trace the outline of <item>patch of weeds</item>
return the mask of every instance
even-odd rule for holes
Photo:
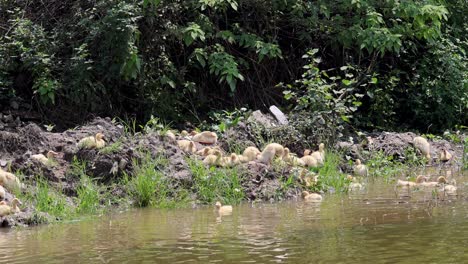
[[[393,160],[393,156],[386,156],[383,151],[375,152],[367,162],[366,166],[367,164],[369,171],[369,175],[375,177],[382,177],[388,181],[396,177],[403,172],[406,168],[406,166],[399,162]]]
[[[462,143],[462,139],[458,133],[451,133],[450,131],[446,131],[443,133],[443,137],[448,140],[456,144],[458,144]]]
[[[113,120],[113,123],[117,123],[118,122],[122,124],[123,125],[124,133],[124,134],[129,136],[134,135],[137,133],[137,120],[134,118],[126,118],[125,120],[120,118],[115,119],[117,120]]]
[[[82,214],[95,214],[100,212],[100,201],[102,196],[101,193],[101,189],[86,173],[86,164],[84,161],[80,161],[75,157],[72,162],[70,169],[67,173],[69,177],[78,178],[80,179],[79,184],[76,190],[77,192],[77,197],[76,201],[77,205],[76,212]]]
[[[282,158],[276,158],[276,157],[272,160],[271,165],[271,170],[275,172],[280,173],[281,175],[285,174],[286,171],[289,166]]]
[[[82,174],[79,185],[77,189],[77,193],[79,202],[76,210],[80,213],[93,214],[97,213],[99,211],[100,203],[100,188],[92,180],[88,175]]]
[[[213,167],[207,168],[201,161],[189,159],[188,161],[189,167],[193,175],[193,190],[197,195],[201,202],[207,204],[211,204],[219,200],[223,203],[228,204],[238,204],[243,200],[245,195],[243,191],[241,183],[242,179],[242,176],[237,168],[219,168]]]
[[[317,172],[319,176],[318,178],[318,182],[312,187],[313,191],[329,191],[333,190],[336,192],[345,192],[348,190],[349,182],[345,174],[341,173],[339,169],[339,165],[341,161],[341,157],[338,153],[331,151],[327,151],[325,158],[324,165],[318,168],[312,168],[312,172]]]
[[[290,188],[295,187],[297,184],[297,176],[293,174],[289,174],[291,175],[282,175],[280,179],[281,179],[281,189],[283,192],[289,189]]]
[[[424,166],[427,162],[427,158],[417,153],[415,149],[411,147],[408,147],[404,149],[405,165],[409,167]],[[393,163],[397,163],[396,161]]]
[[[158,167],[162,164],[166,164],[168,162],[163,157],[151,158],[151,155],[147,154],[141,161],[134,160],[133,163],[135,169],[131,178],[129,175],[124,175],[123,183],[127,188],[128,192],[139,207],[152,206],[162,208],[167,208],[176,207],[186,202],[188,195],[184,195],[183,191],[178,192],[173,190],[170,179],[166,177]]]
[[[105,155],[110,154],[116,153],[120,151],[122,148],[122,143],[120,140],[116,142],[106,146],[99,151],[100,153]]]
[[[463,157],[463,166],[464,170],[467,170],[468,168],[468,138],[467,136],[464,140]]]
[[[46,167],[51,169],[59,165],[57,161],[54,157],[50,157],[52,158],[48,158],[46,163],[44,164]]]
[[[240,143],[240,144],[234,141],[230,141],[228,140],[226,141],[227,145],[227,150],[226,148],[227,153],[231,153],[242,154],[246,147],[243,143]]]
[[[162,121],[157,117],[154,117],[152,114],[150,118],[144,126],[140,126],[142,130],[146,133],[155,132],[153,131],[158,131],[158,132],[161,136],[165,136],[170,129],[170,122],[169,124]]]
[[[75,156],[74,155],[71,165],[66,174],[66,177],[70,179],[75,178],[81,178],[81,176],[86,174],[86,166],[87,166],[85,161],[81,161]]]
[[[66,218],[70,218],[74,213],[74,207],[68,203],[64,194],[57,190],[51,187],[46,180],[41,177],[37,180],[32,192],[24,194],[25,195],[19,199],[25,199],[29,203],[34,205],[37,211],[44,212],[61,219]]]

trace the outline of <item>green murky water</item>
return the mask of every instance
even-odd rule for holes
[[[143,209],[105,216],[96,219],[64,224],[16,230],[0,230],[0,263],[464,263],[468,262],[468,203],[464,178],[457,172],[452,176],[457,180],[459,197],[446,198],[442,201],[433,199],[434,192],[428,191],[395,191],[393,186],[380,182],[370,183],[363,192],[346,195],[328,195],[320,205],[295,201],[272,204],[245,204],[234,207],[234,213],[229,216],[218,217],[211,207],[195,209],[171,210]]]

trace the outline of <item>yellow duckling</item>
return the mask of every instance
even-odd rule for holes
[[[324,149],[325,147],[323,143],[320,143],[319,146],[319,150],[314,152],[311,154],[310,155],[317,160],[318,165],[324,165],[325,153]]]
[[[212,148],[210,147],[205,147],[202,149],[197,151],[196,154],[201,156],[205,156],[205,157],[209,155],[210,154],[210,150],[212,150]]]
[[[354,174],[358,176],[366,177],[368,175],[368,171],[367,166],[361,163],[360,159],[357,159],[354,168]]]
[[[249,158],[245,157],[247,156],[241,155],[237,155],[238,159],[239,159],[240,163],[248,163],[250,161]]]
[[[3,186],[0,185],[0,200],[4,200],[5,198],[6,192]]]
[[[224,215],[231,214],[233,210],[233,207],[230,205],[222,205],[218,200],[215,204],[216,209],[218,213]]]
[[[164,134],[164,138],[170,142],[174,142],[176,141],[176,137],[174,133],[170,130],[169,130]]]
[[[318,167],[318,163],[317,158],[316,160],[313,156],[309,155],[305,155],[307,156],[303,156],[301,159],[304,163],[306,167]]]
[[[218,152],[222,154],[225,152],[218,146],[216,146],[212,148],[208,153],[209,154],[214,154]]]
[[[435,187],[439,186],[443,184],[446,184],[447,182],[446,178],[444,176],[440,176],[440,178],[439,176],[436,182],[423,182],[419,183],[420,186],[427,187]]]
[[[297,158],[295,155],[291,154],[289,148],[284,148],[284,154],[282,158],[287,164],[294,166],[305,166],[305,162],[301,159]]]
[[[284,153],[284,147],[281,145],[276,143],[272,143],[267,145],[261,153],[257,156],[257,160],[262,163],[266,164],[270,164],[273,159],[275,156],[280,157],[282,157]]]
[[[81,149],[92,149],[94,148],[99,149],[105,147],[104,134],[100,133],[97,133],[94,137],[92,136],[81,139],[78,143],[78,147]]]
[[[193,141],[185,140],[178,140],[177,143],[180,149],[181,149],[185,152],[190,153],[195,153],[197,151],[195,143]]]
[[[21,212],[21,211],[18,206],[19,203],[21,206],[21,202],[16,198],[14,198],[11,203],[12,206],[7,205],[5,201],[0,202],[0,217]]]
[[[236,153],[231,153],[231,155],[230,156],[221,158],[220,164],[218,164],[222,167],[232,167],[241,163],[241,162],[239,158]]]
[[[322,196],[320,194],[316,193],[310,193],[307,191],[303,191],[302,194],[302,196],[305,201],[316,202],[321,202],[322,200]]]
[[[245,149],[242,155],[249,161],[254,161],[261,152],[260,151],[258,148],[250,146]]]
[[[0,168],[0,184],[10,190],[12,190],[17,189],[21,187],[21,184],[18,178],[13,174],[5,171]]]
[[[428,160],[428,162],[431,158],[430,151],[430,145],[428,141],[424,138],[419,136],[413,139],[413,143],[414,147],[420,151]]]
[[[47,156],[46,156],[42,154],[36,154],[31,156],[31,158],[40,162],[46,165],[50,162],[48,161],[51,160],[58,156],[58,153],[50,150],[50,151],[47,152]]]
[[[396,186],[405,187],[416,187],[417,185],[422,183],[425,182],[426,178],[424,176],[420,175],[416,178],[415,182],[409,181],[405,181],[398,179]]]
[[[189,135],[189,134],[186,130],[182,130],[180,133],[181,138],[182,137],[185,137]]]
[[[203,161],[203,164],[206,165],[210,166],[219,165],[221,160],[221,152],[218,151],[213,154],[209,154],[208,157],[207,155]]]
[[[450,161],[452,158],[452,154],[446,149],[444,147],[440,153],[440,156],[439,157],[441,161],[445,163],[446,162]]]
[[[444,187],[444,191],[447,195],[452,196],[458,195],[457,194],[457,187],[453,185],[445,185]]]
[[[318,175],[315,174],[310,172],[306,169],[301,169],[299,178],[306,187],[308,187],[312,186],[316,184],[318,180]]]
[[[360,183],[359,182],[357,178],[352,176],[353,175],[347,175],[347,179],[350,180],[351,180],[351,182],[348,187],[349,190],[352,191],[362,190],[363,189],[363,185]]]
[[[218,138],[216,133],[208,131],[204,131],[202,132],[197,134],[193,136],[192,140],[199,143],[204,144],[216,144]]]

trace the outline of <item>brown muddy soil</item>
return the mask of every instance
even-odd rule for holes
[[[419,155],[418,151],[413,148],[413,138],[419,135],[412,132],[399,133],[393,132],[380,132],[378,133],[373,133],[365,134],[366,137],[362,136],[352,140],[338,142],[335,147],[341,150],[354,159],[360,158],[365,163],[367,157],[366,154],[373,153],[376,151],[382,151],[387,156],[391,156],[395,160],[405,162],[407,159],[408,153],[412,151]],[[454,143],[444,139],[439,139],[435,140],[428,140],[431,146],[431,160],[428,161],[429,165],[435,165],[440,164],[439,155],[444,148],[450,152],[455,158],[448,163],[453,166],[461,166],[463,154],[463,144],[454,144]],[[460,139],[464,140],[465,135],[462,135]]]
[[[87,124],[61,132],[49,132],[34,123],[17,123],[17,127],[11,126],[7,129],[0,131],[0,166],[5,170],[14,172],[21,171],[24,176],[24,182],[34,183],[40,176],[46,178],[51,185],[62,189],[65,194],[71,197],[76,196],[76,189],[80,179],[71,172],[75,158],[86,164],[86,174],[104,184],[116,183],[125,174],[132,176],[133,160],[141,160],[145,154],[154,157],[162,155],[169,161],[163,172],[165,176],[171,178],[175,189],[179,186],[192,186],[192,173],[186,161],[187,154],[183,152],[177,147],[176,142],[170,142],[157,133],[140,133],[130,136],[125,135],[123,126],[113,121],[109,118],[97,118]],[[299,189],[292,187],[286,190],[281,190],[282,195],[277,194],[282,187],[281,177],[289,177],[290,169],[276,171],[263,164],[255,162],[251,162],[240,166],[243,177],[243,190],[249,200],[274,200],[294,197],[301,193]],[[362,158],[362,153],[371,150],[383,150],[386,154],[400,158],[404,158],[405,149],[410,146],[414,133],[390,133],[385,132],[376,134],[369,134],[373,140],[372,145],[364,142],[339,142],[336,148],[341,149],[354,158]],[[249,146],[259,145],[258,138],[253,128],[262,124],[255,124],[255,120],[245,123],[240,123],[236,128],[228,130],[221,138],[218,144],[228,153]],[[0,218],[0,226],[24,225],[33,224],[50,217],[45,214],[35,212],[34,208],[25,208],[22,213],[7,217]],[[85,137],[94,135],[99,132],[104,133],[107,144],[105,150],[79,150],[76,142]],[[285,135],[290,135],[296,139],[289,147],[294,151],[299,154],[306,144],[300,140],[301,136],[296,130],[276,124],[273,128]],[[446,148],[460,158],[464,148],[443,140],[435,142],[431,142],[432,146],[433,157],[437,157],[440,150]],[[59,153],[55,163],[47,166],[31,159],[31,155],[41,153],[45,154],[49,149]],[[114,189],[113,193],[118,196],[125,196],[122,190]],[[5,199],[10,202],[13,197],[9,193]],[[350,168],[342,167],[349,172]]]
[[[20,171],[24,176],[24,182],[34,182],[40,177],[47,179],[52,186],[62,189],[65,194],[72,197],[76,195],[76,191],[80,178],[71,173],[75,158],[86,164],[86,174],[104,184],[116,183],[125,173],[131,175],[133,170],[132,161],[142,159],[144,154],[154,157],[162,155],[168,159],[168,164],[164,169],[164,174],[173,180],[174,186],[192,186],[192,174],[186,161],[187,154],[183,152],[177,147],[176,142],[171,142],[156,133],[141,134],[141,133],[128,137],[124,134],[123,127],[108,118],[97,118],[85,125],[59,133],[50,132],[46,131],[34,123],[29,123],[7,131],[0,131],[0,162],[4,170],[15,172]],[[245,177],[243,184],[247,198],[269,200],[275,198],[279,183],[279,175],[275,175],[263,164],[252,162],[252,164],[246,165],[241,168]],[[106,146],[119,146],[112,150],[78,149],[77,142],[81,139],[88,136],[94,135],[99,132],[105,133]],[[10,226],[33,223],[37,217],[47,217],[35,213],[33,208],[25,208],[22,213],[0,219],[4,226]],[[51,165],[46,165],[31,159],[31,155],[41,153],[45,154],[49,149],[59,153],[55,163]],[[10,202],[13,197],[9,193],[5,200]],[[114,190],[117,195],[124,195],[120,190]],[[204,147],[198,145],[198,149]]]

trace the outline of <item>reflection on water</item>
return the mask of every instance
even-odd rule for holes
[[[393,186],[379,182],[368,184],[366,190],[355,194],[326,196],[321,204],[292,201],[276,204],[245,204],[234,207],[233,215],[218,217],[213,206],[198,209],[168,210],[145,209],[115,214],[97,219],[18,230],[0,230],[0,263],[214,263],[369,263],[464,263],[468,258],[468,203],[463,195],[465,191],[465,182],[461,175],[454,173],[459,189],[459,196],[442,200],[433,200],[434,192],[425,190],[394,190]]]

